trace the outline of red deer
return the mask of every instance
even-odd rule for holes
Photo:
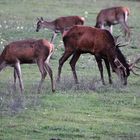
[[[129,38],[130,36],[130,29],[126,22],[127,22],[128,17],[130,13],[130,11],[128,7],[114,7],[110,8],[101,10],[97,16],[96,20],[96,24],[95,27],[104,29],[105,26],[109,26],[111,34],[113,31],[113,25],[117,24],[121,24],[121,25],[123,28],[125,32],[125,37],[127,34]]]
[[[52,30],[53,31],[53,35],[51,39],[51,42],[53,42],[57,34],[57,33],[61,32],[59,33],[63,34],[63,32],[71,28],[72,26],[77,25],[83,25],[85,20],[84,17],[76,16],[68,16],[64,17],[60,17],[54,20],[49,22],[50,21],[47,21],[43,20],[42,16],[39,20],[39,17],[38,19],[36,31],[38,32],[41,28],[47,28]]]
[[[102,59],[104,60],[108,71],[109,78],[109,82],[112,83],[110,69],[110,64],[111,66],[113,71],[117,73],[117,74],[121,79],[122,82],[125,86],[127,83],[127,77],[128,77],[130,73],[129,66],[126,61],[125,58],[118,47],[115,44],[114,38],[113,37],[109,31],[91,27],[86,26],[82,26],[78,25],[80,26],[76,26],[72,27],[69,31],[67,31],[63,37],[63,39],[65,50],[64,54],[62,56],[59,61],[58,74],[57,81],[60,81],[60,76],[63,64],[71,55],[73,55],[72,60],[71,58],[70,64],[73,74],[75,82],[78,83],[78,80],[77,75],[75,69],[76,62],[77,62],[81,54],[85,53],[89,53],[95,56],[96,60],[97,61],[103,84],[104,84],[103,69],[102,63]]]
[[[7,66],[11,66],[14,67],[14,86],[16,83],[16,77],[18,76],[21,93],[23,92],[24,88],[21,75],[21,69],[20,64],[28,64],[37,63],[38,66],[41,74],[41,80],[39,84],[38,91],[39,93],[43,82],[45,79],[47,73],[48,71],[51,80],[52,90],[52,91],[56,91],[55,90],[53,79],[53,75],[52,70],[49,65],[49,60],[52,53],[54,49],[53,44],[49,43],[48,40],[44,39],[37,40],[31,39],[28,40],[24,40],[12,42],[6,46],[1,55],[0,56],[0,71]]]

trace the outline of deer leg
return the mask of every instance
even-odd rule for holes
[[[59,60],[59,65],[58,69],[57,82],[61,81],[60,80],[60,76],[62,68],[63,65],[66,60],[72,55],[73,51],[65,51],[63,55]]]
[[[100,56],[95,56],[96,62],[97,60],[98,67],[100,72],[101,78],[103,85],[105,85],[104,76],[103,75],[103,71],[102,60]]]
[[[52,92],[56,91],[55,90],[55,87],[53,79],[53,73],[51,67],[49,65],[50,57],[52,56],[53,52],[54,51],[52,51],[47,58],[46,62],[45,63],[45,70],[48,71],[51,81],[52,88]]]
[[[112,35],[113,31],[113,26],[111,25],[110,24],[109,29],[109,30]]]
[[[121,21],[120,23],[122,26],[124,30],[125,36],[126,37],[129,39],[130,37],[130,31],[129,27],[126,23],[125,21]]]
[[[0,71],[6,67],[7,65],[5,61],[4,61],[0,63]]]
[[[104,58],[104,60],[107,70],[109,79],[109,83],[112,84],[111,72],[110,71],[110,66],[109,62],[107,58]]]
[[[53,79],[53,73],[51,68],[48,63],[45,63],[45,68],[48,72],[51,80],[52,92],[55,92],[55,85]]]
[[[24,88],[23,84],[21,70],[20,63],[21,62],[17,61],[14,68],[15,70],[14,69],[15,73],[14,71],[15,75],[14,73],[15,76],[17,74],[19,81],[19,82],[21,93],[23,93]],[[16,80],[15,78],[14,80]]]
[[[16,89],[16,81],[17,75],[15,67],[14,69],[14,84],[13,87],[15,91]]]
[[[58,33],[54,32],[51,39],[50,43],[53,43],[55,38],[56,38],[57,34]]]
[[[81,54],[82,53],[75,52],[70,62],[70,65],[73,73],[74,79],[76,84],[78,84],[78,80],[75,68],[76,63],[78,60]]]
[[[53,51],[51,52],[50,53],[46,60],[46,63],[49,64],[50,59],[53,53]]]
[[[38,92],[39,94],[42,86],[42,82],[43,83],[47,74],[47,73],[44,67],[45,64],[44,64],[43,60],[39,60],[37,63],[38,66],[41,73],[41,78],[38,88]]]

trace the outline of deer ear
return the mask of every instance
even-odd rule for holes
[[[35,19],[39,21],[40,20],[38,17]]]
[[[43,21],[43,17],[39,18]]]

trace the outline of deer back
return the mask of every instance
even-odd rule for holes
[[[14,63],[18,60],[22,63],[34,63],[37,59],[42,58],[42,59],[46,59],[49,54],[51,48],[50,45],[47,40],[36,40],[30,39],[32,40],[28,40],[16,41],[11,43],[6,46],[1,55],[6,62],[9,63]]]
[[[109,25],[118,24],[121,19],[124,18],[125,18],[126,15],[125,14],[129,15],[130,11],[129,8],[125,7],[112,7],[110,8],[109,8],[101,10],[97,16],[96,21],[96,25],[94,26],[98,27],[98,23],[99,24]]]
[[[120,71],[124,74],[123,75],[124,78],[128,76],[129,74],[129,69],[126,61],[124,56],[119,49],[115,46],[115,42],[113,37],[109,31],[91,27],[83,26],[82,26],[78,25],[80,26],[75,26],[70,29],[64,36],[63,39],[66,52],[67,51],[78,51],[82,53],[90,53],[94,55],[99,55],[102,57],[107,57],[108,60],[112,67],[113,71]]]
[[[84,51],[87,52],[94,54],[95,53],[106,53],[107,50],[111,48],[112,50],[113,48],[112,46],[116,47],[115,46],[114,39],[110,33],[109,32],[109,31],[97,29],[97,28],[90,27],[77,25],[72,28],[64,35],[63,40],[66,47],[68,46],[72,48],[73,46],[73,49],[77,49],[84,52]]]
[[[83,25],[84,23],[84,19],[82,17],[76,16],[68,16],[66,17],[61,17],[56,19],[55,21],[55,25],[58,30],[64,29],[68,29],[73,26],[76,25]]]

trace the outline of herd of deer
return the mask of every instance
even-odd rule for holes
[[[72,55],[72,57],[70,61],[70,65],[74,76],[75,83],[78,83],[78,80],[75,68],[76,63],[78,60],[81,54],[85,53],[89,53],[95,56],[96,61],[100,72],[102,83],[105,84],[103,73],[103,69],[102,60],[104,60],[107,69],[110,85],[112,82],[110,68],[111,65],[112,71],[117,74],[121,80],[121,81],[125,86],[127,83],[127,79],[130,74],[130,71],[134,72],[133,69],[135,65],[140,59],[139,58],[129,65],[119,48],[121,45],[116,43],[115,39],[112,34],[112,26],[116,24],[121,24],[125,32],[125,37],[127,34],[130,38],[130,29],[126,22],[127,22],[127,18],[130,12],[127,7],[112,7],[114,8],[105,9],[100,11],[97,17],[96,23],[95,27],[84,26],[85,18],[78,16],[74,16],[60,17],[55,20],[50,22],[43,20],[43,18],[38,19],[36,31],[42,28],[47,28],[53,30],[53,35],[50,42],[46,39],[42,39],[38,40],[33,39],[18,41],[13,42],[5,46],[3,51],[0,56],[0,71],[7,66],[11,66],[14,67],[14,87],[16,84],[16,79],[18,76],[21,93],[24,89],[22,80],[20,64],[26,64],[37,63],[41,74],[41,80],[38,88],[38,92],[40,92],[42,84],[48,71],[51,81],[52,91],[55,92],[55,86],[53,78],[53,73],[51,68],[49,65],[49,60],[54,50],[53,42],[57,34],[61,32],[65,50],[61,58],[59,59],[59,63],[57,81],[60,81],[60,78],[62,67],[65,61]],[[104,29],[105,26],[108,26],[110,28],[110,32]]]

